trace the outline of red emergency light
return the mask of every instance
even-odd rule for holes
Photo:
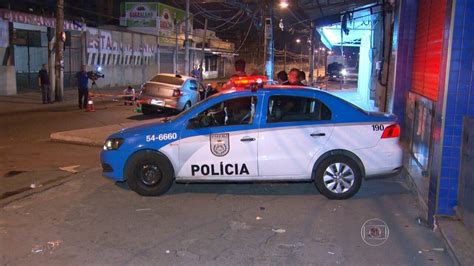
[[[255,90],[259,87],[261,87],[265,84],[267,83],[267,77],[265,76],[246,76],[242,77],[234,77],[229,80],[223,87],[222,89],[225,90],[233,89],[235,90],[250,89]]]

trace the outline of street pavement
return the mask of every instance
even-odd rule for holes
[[[328,200],[318,193],[312,183],[202,184],[174,184],[170,191],[161,197],[142,197],[129,190],[126,184],[116,183],[101,177],[98,169],[90,169],[61,185],[10,203],[0,210],[0,235],[1,239],[0,260],[6,265],[212,265],[452,265],[451,260],[442,243],[430,229],[418,224],[418,209],[413,195],[405,188],[401,177],[365,181],[357,196],[343,201]],[[386,222],[389,230],[388,239],[379,246],[371,246],[365,243],[361,236],[361,226],[370,218],[378,218]]]

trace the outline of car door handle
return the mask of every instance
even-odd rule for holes
[[[249,142],[254,141],[257,139],[250,137],[244,137],[240,140],[243,142]]]
[[[315,137],[325,136],[327,134],[323,133],[311,133],[310,136]]]

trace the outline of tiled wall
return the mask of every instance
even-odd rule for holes
[[[407,99],[407,94],[411,87],[412,75],[413,54],[415,43],[416,24],[417,12],[417,0],[403,0],[399,2],[400,4],[400,12],[398,22],[398,37],[393,39],[397,41],[397,58],[396,75],[394,91],[393,113],[397,115],[402,129],[406,128],[404,124],[405,111],[405,107]]]
[[[457,0],[452,2],[455,4],[454,22],[449,73],[449,78],[447,90],[447,99],[445,111],[444,137],[442,150],[441,167],[438,198],[437,214],[450,215],[454,215],[454,208],[457,204],[458,181],[460,171],[462,122],[463,116],[468,115],[474,118],[474,7],[474,1],[470,0]]]

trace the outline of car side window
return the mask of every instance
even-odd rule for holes
[[[314,98],[282,95],[272,96],[269,99],[267,114],[267,123],[289,122],[302,121],[310,121],[331,120],[331,112],[328,107],[319,100]]]
[[[189,83],[189,89],[193,90],[197,90],[198,86],[198,83],[194,80],[190,80]]]
[[[227,100],[214,105],[211,107],[200,113],[189,121],[188,128],[197,128],[214,127],[236,125],[248,125],[252,124],[254,120],[257,101],[257,97],[253,96],[243,97]]]

